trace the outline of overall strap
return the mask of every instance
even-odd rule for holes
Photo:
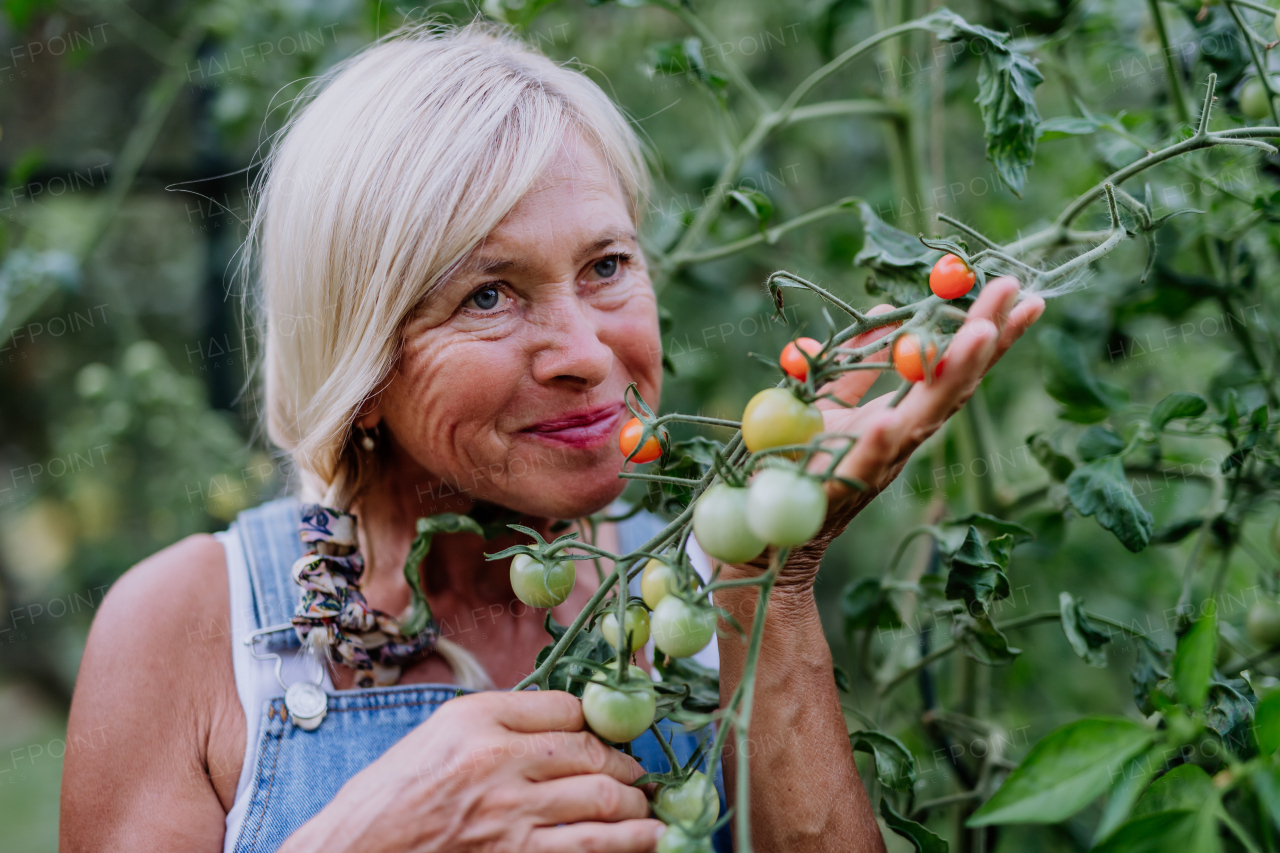
[[[289,623],[303,590],[291,577],[291,567],[304,552],[300,536],[301,508],[296,497],[284,497],[241,512],[233,526],[239,536],[245,554],[254,600],[254,613],[258,629]],[[301,647],[296,633],[292,630],[278,632],[263,638],[263,646],[272,651]]]

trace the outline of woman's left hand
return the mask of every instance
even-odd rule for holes
[[[825,527],[812,542],[794,549],[779,584],[811,584],[823,552],[850,520],[898,475],[914,450],[935,432],[972,396],[983,377],[1007,350],[1043,313],[1044,301],[1037,296],[1020,297],[1020,283],[1010,276],[991,280],[977,297],[964,323],[956,333],[932,382],[917,382],[895,408],[888,407],[893,395],[887,393],[862,406],[857,405],[881,374],[871,371],[850,371],[820,390],[832,394],[850,406],[846,408],[829,399],[817,402],[823,412],[826,432],[855,435],[859,438],[837,468],[837,475],[865,483],[866,490],[854,490],[834,480],[826,483],[830,506]],[[855,338],[850,344],[858,347],[893,333],[895,327],[885,327]],[[888,360],[887,350],[872,356],[872,360]],[[879,306],[870,313],[879,313],[893,306]]]

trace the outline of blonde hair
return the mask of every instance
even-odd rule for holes
[[[421,26],[393,34],[346,61],[309,86],[278,136],[259,183],[246,260],[258,280],[258,333],[264,342],[261,365],[266,429],[271,440],[292,457],[304,499],[347,510],[374,473],[376,454],[358,452],[352,435],[356,414],[392,371],[405,322],[430,291],[492,231],[536,181],[571,131],[580,134],[609,164],[636,218],[649,183],[640,145],[626,118],[597,85],[579,71],[558,65],[498,27],[477,23],[459,28]]]

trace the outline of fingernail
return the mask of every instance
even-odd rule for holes
[[[1035,323],[1043,314],[1046,308],[1046,304],[1043,299],[1038,299],[1037,302],[1031,310],[1028,325]]]
[[[659,842],[667,830],[666,825],[659,823],[654,832],[654,838],[655,842]]]

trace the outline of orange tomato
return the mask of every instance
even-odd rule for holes
[[[800,381],[804,381],[807,377],[809,370],[809,363],[804,356],[805,352],[814,357],[822,348],[822,344],[817,340],[806,337],[802,337],[785,345],[780,357],[780,363],[782,368],[787,374]]]
[[[893,364],[898,373],[905,379],[912,382],[917,382],[925,379],[925,360],[922,361],[920,339],[916,335],[908,333],[898,337],[893,346]],[[933,362],[936,356],[937,348],[931,341],[927,348],[927,362]],[[935,375],[938,365],[934,363]]]
[[[929,283],[933,293],[943,299],[956,299],[968,293],[974,285],[976,277],[975,273],[964,261],[954,254],[946,254],[936,263],[930,272]]]
[[[632,418],[622,428],[619,439],[619,446],[624,456],[629,455],[636,447],[643,432],[643,426],[639,418]],[[659,458],[662,454],[660,442],[656,436],[651,435],[640,449],[630,460],[636,463],[641,464],[651,462]]]

